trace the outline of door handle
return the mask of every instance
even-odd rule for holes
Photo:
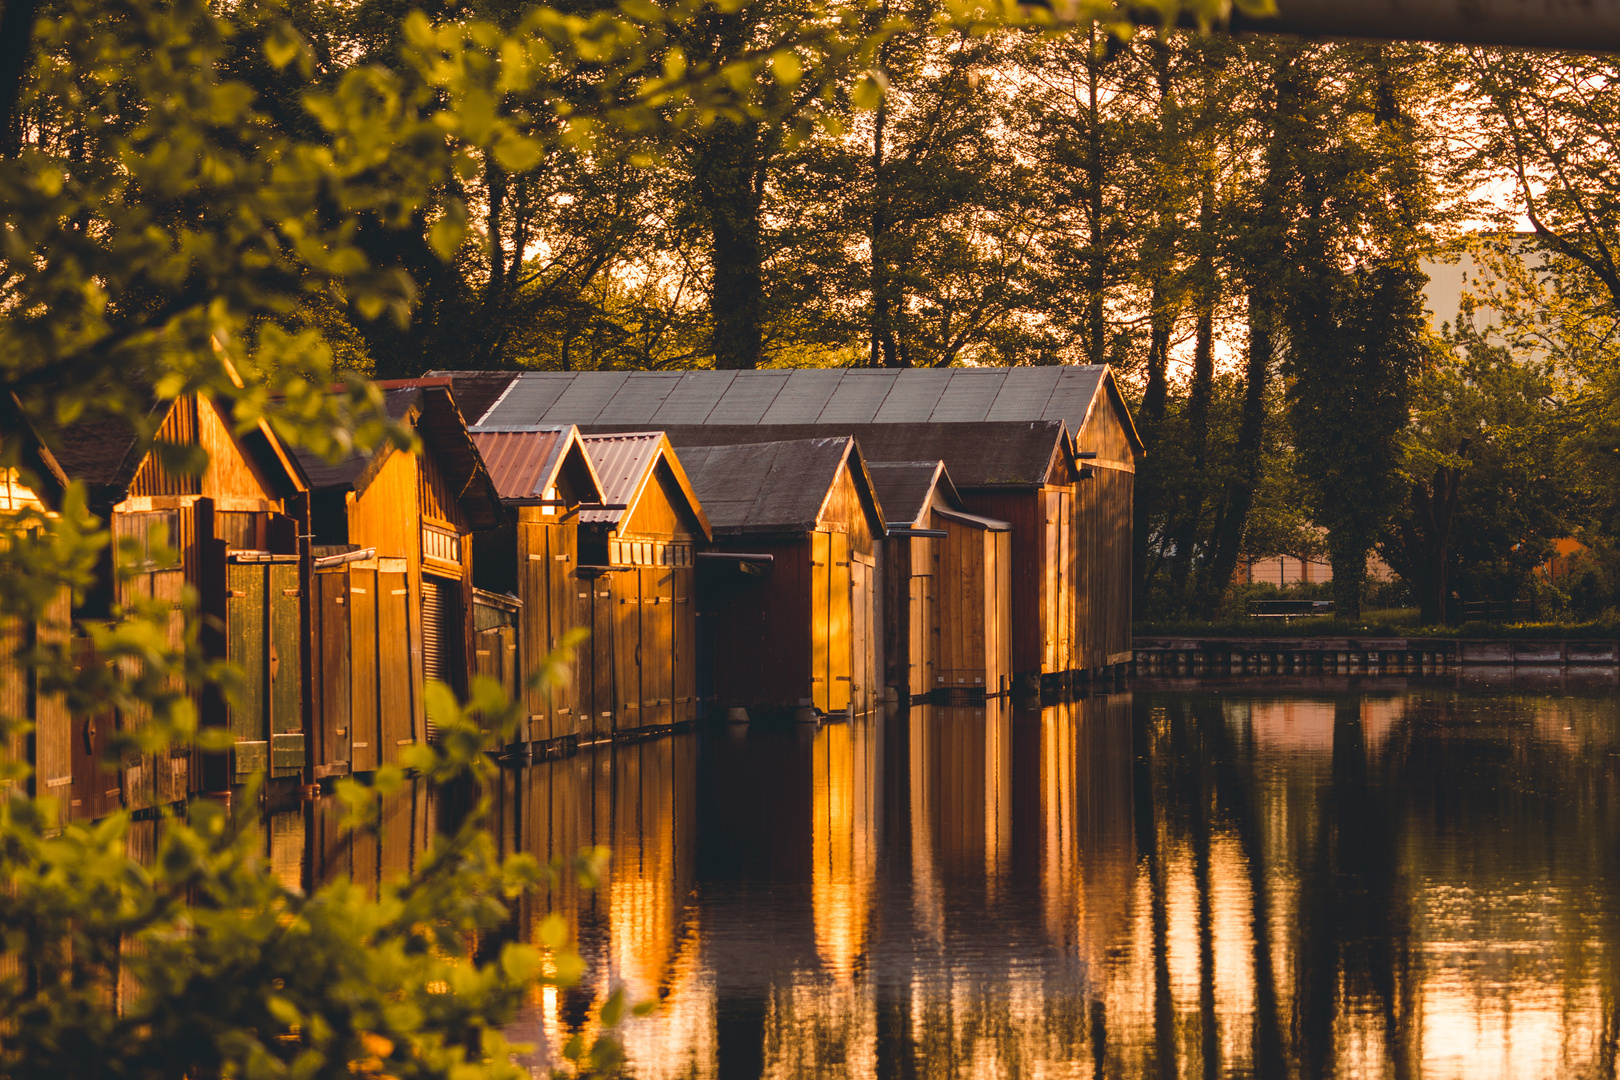
[[[269,652],[269,672],[270,678],[273,682],[277,677],[279,668],[279,654],[274,644],[272,642]]]

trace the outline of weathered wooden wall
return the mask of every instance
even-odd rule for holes
[[[773,555],[774,562],[760,574],[738,572],[734,565],[712,563],[703,568],[697,588],[708,664],[715,700],[722,706],[777,709],[812,705],[812,606],[811,543],[808,537],[795,538],[737,537],[715,542],[713,551]]]
[[[606,535],[606,564],[610,569],[594,579],[593,594],[592,615],[595,646],[591,650],[593,694],[593,737],[662,728],[693,719],[696,708],[696,606],[693,600],[696,543],[703,535],[669,466],[659,458],[629,511]]]
[[[369,583],[376,629],[374,655],[377,674],[373,701],[356,702],[356,727],[369,727],[369,716],[377,716],[378,732],[374,745],[356,746],[355,771],[363,771],[361,750],[372,751],[364,757],[370,767],[397,762],[401,747],[416,741],[424,733],[425,717],[420,691],[424,678],[420,621],[422,588],[421,521],[418,508],[418,457],[398,450],[390,454],[364,492],[349,507],[349,542],[361,548],[375,548],[375,559],[353,566],[374,571],[375,584]],[[356,693],[372,689],[361,677],[362,661],[354,660]],[[365,651],[358,609],[350,613],[356,620],[356,653]],[[367,729],[365,742],[373,744]]]
[[[936,583],[938,660],[932,689],[999,694],[1009,690],[1012,676],[1011,607],[1011,568],[1012,534],[1008,531],[995,531],[935,514],[949,535],[939,542],[939,575]]]
[[[1075,667],[1093,672],[1130,660],[1132,543],[1135,454],[1124,417],[1106,394],[1097,401],[1083,429],[1075,437],[1077,452],[1096,456],[1079,460],[1083,470],[1092,474],[1077,480],[1074,516],[1079,571],[1076,592]]]

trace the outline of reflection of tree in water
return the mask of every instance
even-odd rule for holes
[[[1470,697],[1446,690],[1395,699],[1335,696],[1280,720],[1282,703],[1212,695],[1139,697],[1135,711],[1136,837],[1143,876],[1141,946],[1132,958],[1153,1001],[1135,1025],[1110,1032],[1106,1069],[1110,1075],[1308,1077],[1376,1073],[1397,1078],[1422,1075],[1615,1075],[1617,1035],[1614,947],[1617,939],[1616,741],[1613,703],[1541,698]],[[1235,890],[1219,854],[1231,842],[1241,854],[1249,997],[1235,1008],[1221,928],[1230,917]]]

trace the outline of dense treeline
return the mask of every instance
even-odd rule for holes
[[[1114,363],[1131,386],[1150,456],[1138,481],[1136,598],[1143,615],[1216,614],[1245,558],[1280,553],[1330,560],[1340,611],[1358,611],[1373,553],[1395,568],[1426,620],[1443,618],[1448,600],[1524,595],[1555,536],[1580,535],[1593,547],[1582,606],[1606,606],[1608,525],[1620,512],[1596,481],[1613,469],[1607,343],[1585,320],[1613,310],[1620,273],[1610,242],[1611,64],[1601,59],[1191,33],[937,30],[947,7],[932,0],[844,8],[844,36],[874,42],[859,64],[837,49],[784,51],[755,77],[753,110],[700,125],[648,122],[573,140],[560,120],[543,156],[469,151],[403,222],[364,212],[351,239],[381,280],[409,282],[397,304],[362,303],[339,290],[313,288],[292,319],[330,344],[341,366],[383,378],[436,368],[666,369],[692,366]],[[403,47],[403,0],[367,0],[344,8],[301,1],[286,8],[319,85],[336,85],[358,68],[395,65]],[[704,10],[660,41],[650,61],[667,71],[739,60],[795,33],[796,9],[767,2]],[[1436,335],[1425,312],[1423,258],[1445,258],[1482,225],[1509,226],[1527,212],[1539,246],[1477,255],[1496,272],[1472,282],[1482,314]],[[257,92],[268,123],[298,137],[320,137],[286,74],[264,55],[271,22],[246,20],[221,62]],[[82,114],[45,94],[26,102],[13,137],[92,157],[98,139]],[[603,88],[588,64],[544,90],[545,107],[598,104]],[[439,18],[516,25],[520,5],[482,0],[437,11]],[[543,113],[536,92],[505,88],[486,104],[496,118]],[[1456,411],[1466,398],[1474,427],[1463,432]],[[1528,358],[1535,376],[1501,377]]]

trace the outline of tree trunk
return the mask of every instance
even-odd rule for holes
[[[0,158],[10,159],[17,156],[22,147],[22,127],[20,105],[24,81],[31,67],[34,53],[33,29],[37,19],[39,0],[4,0],[0,15]]]
[[[891,315],[893,299],[891,295],[893,276],[888,272],[889,242],[889,194],[884,165],[887,104],[886,99],[880,102],[875,113],[872,156],[873,200],[869,240],[871,264],[870,285],[872,300],[869,367],[904,367],[910,365],[897,351]]]
[[[757,182],[760,133],[756,122],[717,121],[706,138],[696,164],[696,193],[709,218],[711,241],[713,348],[716,369],[750,369],[758,366],[762,349],[763,260],[760,233],[761,200]]]
[[[1233,455],[1236,467],[1226,506],[1207,563],[1207,573],[1200,576],[1199,590],[1201,614],[1208,619],[1214,616],[1222,595],[1231,581],[1239,558],[1255,490],[1261,478],[1260,456],[1265,418],[1265,394],[1274,359],[1273,312],[1268,299],[1258,290],[1252,290],[1249,297],[1249,340],[1245,366],[1245,386],[1238,438]]]
[[[1087,54],[1087,90],[1088,128],[1086,165],[1088,234],[1086,329],[1088,363],[1102,365],[1106,359],[1106,326],[1105,321],[1106,263],[1107,255],[1104,239],[1104,185],[1099,81],[1102,60],[1098,55],[1096,30],[1094,25],[1091,31],[1091,46]]]

